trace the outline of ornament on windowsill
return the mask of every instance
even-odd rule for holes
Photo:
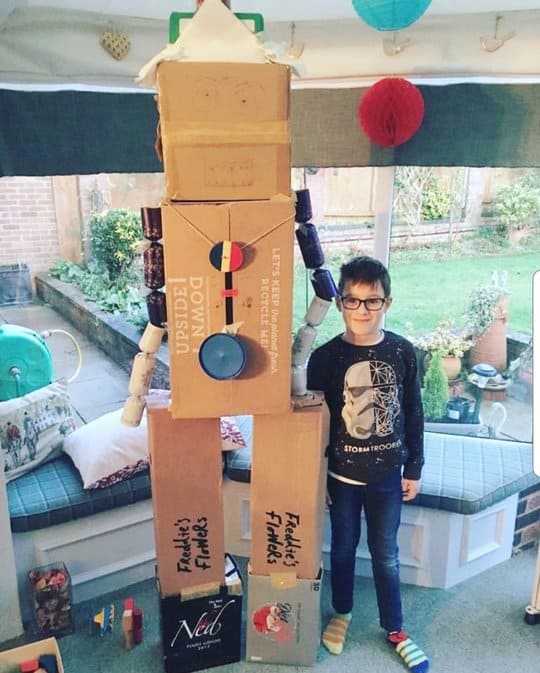
[[[430,4],[432,0],[353,0],[352,3],[356,12],[362,20],[375,29],[383,31],[394,31],[402,29],[412,24],[422,16]]]
[[[110,26],[100,35],[100,42],[104,49],[116,60],[121,60],[126,57],[130,49],[131,45],[129,38],[125,34],[120,32],[112,26]]]
[[[407,141],[417,132],[421,125],[424,117],[424,99],[419,89],[405,79],[394,77],[381,79],[370,87],[361,99],[358,108],[358,117],[361,127],[368,138],[374,143],[383,147],[392,147],[402,144]]]

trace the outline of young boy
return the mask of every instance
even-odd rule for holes
[[[429,667],[428,659],[402,629],[402,615],[397,538],[402,502],[413,499],[418,492],[423,461],[423,415],[415,352],[412,345],[402,337],[381,328],[383,317],[391,304],[391,281],[386,267],[374,258],[360,256],[341,266],[337,303],[345,324],[345,331],[314,351],[308,363],[308,389],[323,391],[331,414],[328,477],[328,501],[331,523],[331,584],[334,615],[323,633],[322,642],[332,654],[341,654],[352,615],[355,554],[360,538],[361,510],[364,509],[381,627],[386,631],[388,639],[414,673],[425,673]]]

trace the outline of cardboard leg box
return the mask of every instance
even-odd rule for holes
[[[0,652],[0,670],[11,670],[3,668],[9,666],[13,666],[14,670],[18,670],[21,663],[32,661],[39,661],[40,657],[55,657],[58,673],[64,673],[64,669],[60,652],[56,638],[51,637],[18,647]]]
[[[220,585],[223,581],[224,529],[222,495],[222,470],[220,418],[206,419],[174,420],[168,408],[156,406],[151,394],[147,399],[147,416],[150,457],[150,471],[156,543],[156,559],[162,595],[177,594],[185,589],[206,584]],[[157,404],[163,404],[163,398],[158,398]]]
[[[321,561],[324,508],[325,504],[327,463],[325,451],[328,442],[329,414],[325,402],[317,406],[295,409],[281,415],[255,416],[253,428],[253,449],[250,496],[250,523],[252,543],[251,562],[254,575],[268,575],[272,573],[293,572],[298,578],[309,579],[317,576]]]
[[[194,592],[179,596],[160,597],[160,612],[163,655],[166,673],[183,673],[240,661],[241,629],[243,589],[240,573],[232,557],[225,555],[225,582],[218,589],[208,593],[203,592],[199,594]]]
[[[290,406],[294,222],[294,208],[290,198],[282,196],[265,201],[232,202],[217,204],[199,203],[195,204],[171,203],[162,207],[163,236],[172,410],[173,418],[204,418],[240,414],[284,413]]]
[[[246,635],[246,661],[306,666],[315,664],[320,642],[320,603],[322,572],[322,566],[316,579],[298,579],[293,576],[276,575],[272,576],[255,575],[250,571],[248,575],[248,595]]]

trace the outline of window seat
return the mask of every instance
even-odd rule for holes
[[[6,486],[12,533],[22,533],[50,527],[151,498],[149,471],[145,470],[125,480],[108,487],[90,490],[83,489],[81,478],[69,457],[64,454],[53,460],[39,466],[34,470],[10,482]]]
[[[532,447],[530,443],[427,432],[425,436],[425,461],[420,494],[403,508],[399,541],[402,578],[404,582],[432,587],[447,588],[510,557],[512,549],[519,492],[539,482],[532,470]],[[249,527],[249,487],[251,463],[251,445],[226,455],[224,491],[226,538],[229,542],[229,551],[234,554],[249,555],[250,534]],[[363,539],[357,553],[356,574],[371,576],[371,566],[367,547]],[[325,564],[327,564],[330,539],[328,513],[326,513],[324,540]]]

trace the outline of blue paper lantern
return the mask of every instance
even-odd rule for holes
[[[405,28],[413,23],[421,17],[431,3],[431,0],[352,0],[353,7],[362,20],[375,29],[383,31],[396,31]]]

